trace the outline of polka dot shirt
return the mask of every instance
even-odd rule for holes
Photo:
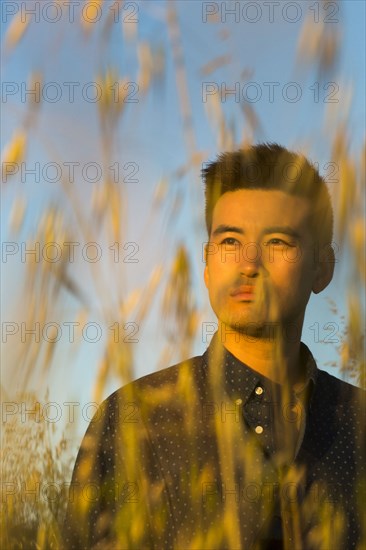
[[[85,434],[74,468],[64,526],[64,542],[67,549],[81,549],[232,550],[247,549],[260,550],[282,548],[314,550],[349,550],[361,547],[362,486],[365,480],[364,425],[364,392],[318,369],[310,350],[301,342],[300,357],[306,376],[302,387],[290,392],[256,372],[229,353],[215,337],[204,354],[142,378],[120,389],[104,401]]]

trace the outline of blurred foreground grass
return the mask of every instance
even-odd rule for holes
[[[76,449],[70,448],[69,435],[56,433],[51,424],[36,413],[23,421],[22,415],[8,415],[2,429],[2,476],[1,549],[60,548],[63,518],[67,500],[67,490]],[[364,337],[364,303],[358,298],[366,279],[365,260],[365,230],[363,205],[365,172],[364,150],[360,158],[354,158],[349,152],[350,130],[347,124],[348,112],[336,113],[327,105],[326,119],[331,129],[329,141],[333,161],[339,166],[339,178],[332,191],[338,235],[342,245],[348,248],[350,285],[347,290],[348,310],[339,351],[341,371],[361,386],[365,386]],[[143,290],[136,289],[127,296],[122,291],[113,311],[103,304],[103,295],[108,289],[100,265],[90,264],[90,275],[94,290],[101,298],[101,317],[106,324],[113,320],[124,324],[133,310],[138,323],[144,322],[157,292],[164,282],[161,312],[173,343],[175,334],[179,334],[179,353],[182,358],[190,355],[200,316],[193,294],[190,255],[185,244],[177,245],[174,257],[166,258],[168,278],[164,281],[161,264],[150,274]],[[62,180],[61,185],[64,201],[76,222],[71,225],[62,205],[52,203],[46,206],[35,231],[36,239],[43,244],[71,240],[97,241],[102,233],[109,242],[121,241],[126,229],[126,219],[129,212],[128,194],[106,177],[102,184],[94,187],[87,200],[83,200],[68,181]],[[138,64],[134,77],[145,100],[154,83],[164,84],[166,58],[173,63],[187,156],[187,165],[175,169],[182,174],[197,171],[206,153],[197,150],[191,101],[188,90],[187,70],[176,4],[172,2],[163,7],[165,24],[171,41],[168,52],[157,43],[137,40],[137,24],[126,28],[120,45],[135,39]],[[79,315],[89,316],[92,302],[78,283],[77,266],[62,262],[57,263],[28,263],[25,284],[19,300],[23,314],[29,324],[62,317],[63,291],[69,292],[80,305]],[[110,166],[118,148],[118,128],[124,123],[126,84],[132,75],[121,75],[109,65],[105,71],[96,70],[96,80],[103,91],[103,101],[98,104],[99,134],[96,139],[101,145],[101,157],[104,168]],[[24,391],[5,399],[7,403],[22,403],[32,410],[41,399],[39,395],[29,392],[30,381],[52,373],[57,342],[35,342],[30,340],[15,350],[13,363],[8,366],[8,373],[15,372]],[[336,70],[342,46],[340,32],[314,24],[307,18],[299,35],[297,61],[324,75]],[[96,375],[93,394],[94,401],[100,402],[110,379],[117,378],[122,385],[135,377],[132,346],[116,343],[112,337],[107,342]],[[238,144],[218,98],[211,96],[206,106],[206,114],[216,134],[218,149],[235,148],[251,141],[260,126],[260,113],[251,103],[243,106],[245,129],[242,142]],[[6,163],[20,164],[27,158],[42,104],[29,98],[21,122],[3,151],[3,170]],[[9,58],[20,42],[26,40],[31,22],[15,14],[4,38],[6,52]],[[10,231],[16,236],[21,229],[31,198],[21,194],[15,197],[9,220]],[[77,22],[86,44],[93,34],[108,35],[114,22],[108,17],[93,27],[81,17]],[[171,201],[170,181],[156,185],[156,203],[167,201],[174,217],[180,209],[180,200]],[[201,67],[203,75],[231,63],[231,56],[224,55]],[[340,532],[343,515],[325,504],[320,513],[332,518]],[[29,84],[41,83],[45,76],[36,69],[29,77]],[[215,543],[215,533],[204,533],[201,544]],[[314,549],[323,537],[325,533],[313,533]],[[117,271],[115,284],[123,286],[123,272]],[[119,101],[115,101],[114,83],[118,83]],[[59,154],[51,153],[50,160],[60,161]],[[168,361],[170,342],[162,355]],[[184,382],[181,389],[189,396],[189,389]],[[144,16],[144,4],[140,3],[140,17]],[[91,2],[90,10],[103,3]],[[228,525],[236,519],[228,514]],[[130,129],[126,129],[125,139],[129,139]],[[152,208],[152,221],[156,214]]]

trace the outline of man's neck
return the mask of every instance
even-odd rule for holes
[[[300,383],[304,380],[305,374],[300,361],[300,338],[286,339],[280,336],[285,331],[271,331],[270,335],[264,336],[259,334],[255,335],[249,335],[234,331],[229,331],[219,322],[218,338],[222,344],[231,354],[257,372],[273,381],[282,385],[287,384],[294,385]]]

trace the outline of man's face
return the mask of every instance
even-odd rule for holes
[[[219,321],[231,327],[253,333],[263,329],[268,324],[288,324],[295,323],[301,329],[306,306],[312,290],[317,293],[322,289],[319,280],[319,267],[314,258],[314,245],[309,222],[311,211],[311,203],[305,198],[290,195],[278,190],[244,190],[224,193],[214,207],[210,240],[206,250],[206,265],[204,275],[205,282],[209,292],[210,303]]]

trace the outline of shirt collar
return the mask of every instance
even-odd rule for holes
[[[295,394],[301,393],[308,385],[311,380],[315,386],[318,376],[318,369],[314,358],[311,352],[304,342],[300,342],[300,360],[301,364],[305,366],[305,382],[301,386],[301,387],[295,390]]]
[[[240,398],[245,404],[258,386],[270,389],[274,384],[271,380],[254,370],[231,354],[221,343],[217,331],[213,337],[209,346],[203,356],[206,367],[209,367],[209,371],[215,371],[220,373],[221,377],[220,381],[224,388],[226,394],[234,400]],[[295,393],[300,394],[308,387],[310,380],[315,384],[318,376],[318,370],[315,360],[308,347],[302,342],[300,342],[300,360],[305,367],[306,378],[304,383],[296,389]],[[271,392],[266,391],[265,394],[270,396]],[[219,369],[216,367],[220,365]]]

